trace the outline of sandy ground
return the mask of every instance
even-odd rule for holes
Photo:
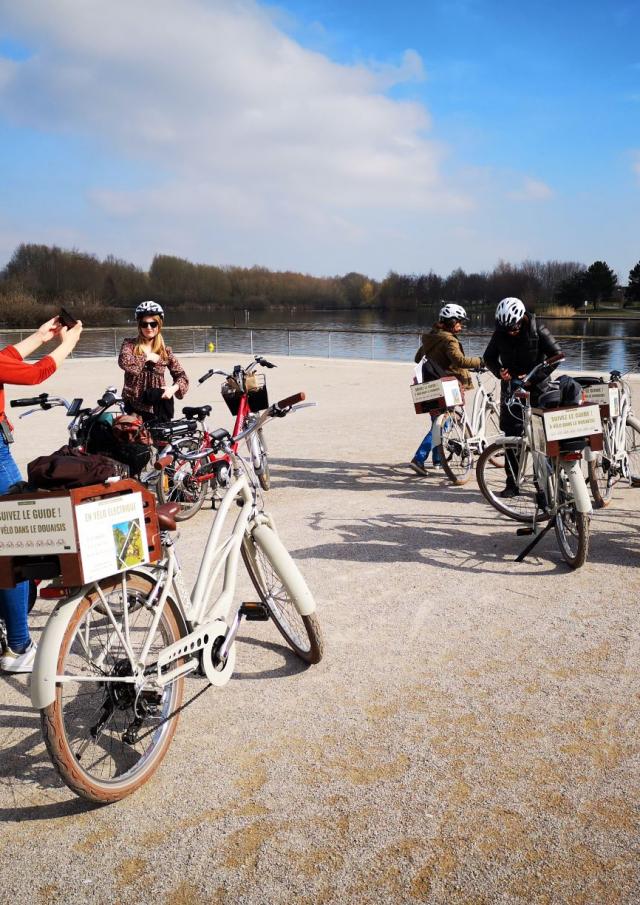
[[[414,416],[409,397],[410,366],[393,363],[281,359],[268,377],[272,399],[303,388],[319,406],[268,426],[274,488],[265,501],[316,596],[327,652],[320,665],[302,669],[271,624],[246,624],[238,637],[236,675],[225,689],[213,690],[200,678],[187,679],[187,706],[164,765],[139,793],[116,805],[94,810],[73,796],[57,779],[41,740],[38,715],[30,707],[27,678],[0,679],[0,877],[7,902],[17,903],[287,903],[388,902],[469,903],[635,903],[640,900],[640,814],[638,798],[640,686],[638,579],[640,490],[620,489],[611,508],[594,514],[589,562],[575,573],[565,567],[551,533],[526,563],[513,563],[525,540],[484,502],[474,482],[456,489],[440,478],[418,478],[405,466],[423,434],[424,419]],[[121,384],[113,361],[69,361],[46,389],[94,400],[108,383]],[[20,464],[64,442],[65,420],[59,409],[19,422],[16,447]],[[191,580],[212,517],[208,507],[179,531],[183,565]],[[189,392],[188,403],[214,402],[214,422],[229,427],[231,420],[212,381]],[[229,356],[185,358],[193,382],[208,366],[234,364]],[[49,607],[39,601],[32,621],[38,634]]]

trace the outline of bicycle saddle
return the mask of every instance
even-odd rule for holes
[[[180,505],[177,503],[168,503],[157,506],[156,510],[159,526],[161,530],[173,531],[177,530],[177,526],[175,518],[176,514],[180,512]]]
[[[212,405],[205,405],[198,407],[183,407],[182,411],[185,416],[190,419],[204,420],[212,411]]]

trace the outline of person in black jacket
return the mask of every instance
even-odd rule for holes
[[[522,420],[512,414],[506,405],[509,381],[513,378],[522,377],[536,365],[559,353],[561,349],[548,329],[537,321],[535,314],[527,309],[520,299],[508,296],[498,304],[496,311],[496,327],[483,356],[485,364],[501,381],[500,429],[508,436],[521,436],[524,428]],[[514,476],[517,465],[508,461],[505,463],[506,475],[506,485],[501,495],[505,497],[512,497],[518,494]]]

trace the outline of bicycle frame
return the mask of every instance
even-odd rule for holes
[[[269,515],[258,509],[256,488],[251,483],[242,460],[229,441],[226,451],[233,464],[233,481],[227,488],[212,522],[193,589],[189,592],[183,581],[172,538],[168,530],[161,533],[164,556],[158,563],[143,566],[121,573],[123,601],[127,599],[127,576],[143,575],[154,584],[144,604],[154,609],[154,615],[140,653],[136,656],[132,648],[128,620],[128,606],[123,606],[122,621],[116,618],[98,582],[87,584],[55,607],[46,625],[40,642],[32,676],[31,693],[33,705],[40,710],[54,702],[56,683],[70,681],[96,683],[96,675],[65,677],[57,673],[57,654],[70,621],[83,598],[92,593],[97,595],[130,662],[133,675],[125,677],[104,677],[104,682],[117,681],[135,685],[138,690],[161,689],[180,676],[198,670],[201,655],[207,677],[212,684],[223,685],[232,675],[235,657],[233,643],[240,621],[240,604],[234,604],[241,547],[248,533],[263,525],[269,526],[275,533],[275,527]],[[184,625],[185,633],[180,641],[161,649],[152,676],[145,672],[146,659],[165,607],[170,599]],[[212,664],[211,649],[219,640],[222,644],[219,659],[227,658],[225,668],[218,672]],[[232,439],[240,441],[257,429],[272,415],[270,409],[257,418],[259,422]],[[224,523],[237,501],[240,505],[231,532],[223,538]],[[222,589],[215,599],[209,603],[217,580],[222,574]],[[185,660],[168,673],[161,670],[177,660]]]
[[[481,453],[487,442],[486,432],[487,412],[492,408],[499,416],[499,409],[493,398],[492,392],[487,391],[478,374],[476,391],[471,409],[471,419],[468,418],[465,405],[455,407],[463,415],[463,432],[467,424],[472,435],[466,440],[473,453]],[[441,445],[442,439],[442,428],[446,421],[447,412],[443,412],[433,419],[433,447]]]

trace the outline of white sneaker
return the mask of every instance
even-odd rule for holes
[[[17,654],[8,647],[6,647],[0,659],[0,668],[3,672],[10,673],[32,673],[37,646],[33,640],[22,654]]]

